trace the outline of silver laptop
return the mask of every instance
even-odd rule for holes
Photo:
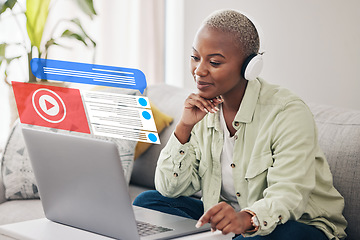
[[[28,128],[24,125],[22,130],[32,166],[38,186],[40,196],[46,217],[52,221],[99,234],[118,239],[132,240],[141,239],[169,239],[209,230],[209,224],[199,229],[195,228],[196,220],[171,215],[143,208],[132,206],[122,166],[116,144],[110,141],[58,133]]]

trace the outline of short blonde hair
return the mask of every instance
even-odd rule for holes
[[[203,24],[209,27],[220,31],[226,33],[230,33],[234,38],[234,44],[238,47],[243,50],[246,56],[249,56],[253,54],[257,54],[259,52],[260,42],[259,35],[253,23],[244,15],[238,11],[234,10],[220,10],[215,12],[210,15],[204,20]]]

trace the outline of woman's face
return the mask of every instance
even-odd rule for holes
[[[199,30],[194,40],[191,61],[191,71],[197,86],[199,95],[207,99],[211,99],[220,95],[224,96],[231,91],[236,91],[246,80],[241,77],[241,67],[245,59],[243,52],[239,48],[234,45],[231,35],[228,33],[224,33],[204,25]]]

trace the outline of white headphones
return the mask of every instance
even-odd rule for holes
[[[254,25],[259,37],[259,52],[257,53],[251,54],[244,62],[241,71],[241,75],[247,80],[252,81],[250,80],[255,80],[260,74],[262,70],[263,66],[263,60],[262,55],[264,54],[264,50],[262,48],[262,31],[261,27],[252,20],[249,16],[249,15],[242,12],[239,12],[248,18],[252,23]]]

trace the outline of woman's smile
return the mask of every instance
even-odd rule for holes
[[[207,89],[208,88],[214,84],[202,81],[196,81],[197,88],[199,91],[203,91]]]

